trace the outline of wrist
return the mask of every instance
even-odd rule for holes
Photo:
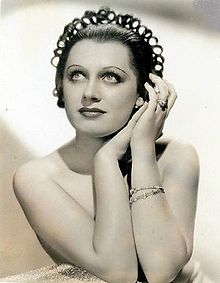
[[[117,157],[114,153],[115,152],[100,149],[95,155],[94,159],[95,163],[98,162],[118,162],[118,158]]]
[[[150,138],[144,139],[142,138],[132,137],[130,141],[130,146],[133,147],[151,147],[155,146],[155,140]]]
[[[155,143],[153,142],[133,142],[131,145],[132,158],[136,157],[134,156],[145,157],[155,157],[156,155]]]

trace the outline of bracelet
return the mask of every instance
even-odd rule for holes
[[[130,191],[130,195],[133,196],[133,194],[134,194],[141,190],[150,190],[148,189],[152,190],[157,189],[162,189],[163,191],[163,187],[161,186],[148,186],[150,187],[145,187],[131,188]]]
[[[165,193],[164,189],[161,186],[160,188],[154,189],[151,190],[153,191],[146,193],[146,192],[140,195],[135,197],[136,196],[132,196],[130,199],[130,205],[134,202],[138,201],[140,199],[146,199],[147,197],[161,193]]]

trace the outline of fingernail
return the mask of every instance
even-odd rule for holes
[[[144,87],[146,88],[150,86],[151,85],[147,82],[145,82]]]

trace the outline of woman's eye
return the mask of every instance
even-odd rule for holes
[[[115,74],[109,73],[108,73],[104,75],[103,78],[105,81],[113,83],[119,83],[121,80],[120,76]]]
[[[77,71],[78,72],[74,72],[70,73],[69,77],[71,81],[72,80],[75,81],[82,80],[84,77],[82,73]]]

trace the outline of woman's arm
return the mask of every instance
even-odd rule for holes
[[[135,282],[137,275],[137,269],[136,256],[132,231],[130,211],[127,192],[124,181],[119,169],[117,160],[105,155],[103,151],[95,157],[94,168],[94,184],[96,192],[97,206],[95,222],[80,205],[66,194],[61,187],[52,180],[47,177],[38,167],[35,162],[26,165],[17,172],[14,179],[14,191],[21,205],[30,224],[36,233],[53,249],[70,263],[83,268],[94,274],[98,277],[108,282]]]
[[[192,252],[194,223],[196,207],[196,200],[199,170],[198,161],[195,151],[190,145],[169,145],[166,151],[171,151],[175,157],[173,157],[169,165],[166,167],[163,179],[159,171],[156,159],[154,146],[135,149],[133,147],[132,187],[147,187],[153,185],[163,185],[166,194],[159,194],[151,196],[146,199],[142,199],[132,204],[132,216],[134,231],[135,242],[139,259],[146,276],[149,282],[171,282],[189,259]]]
[[[118,161],[124,154],[130,141],[132,130],[134,126],[146,108],[146,105],[136,113],[125,127],[102,147],[96,154],[94,161],[93,183],[96,195],[96,214],[95,221],[88,214],[77,201],[75,201],[53,180],[46,174],[41,162],[36,161],[26,164],[18,170],[14,178],[14,190],[17,197],[31,226],[41,240],[49,246],[55,253],[68,262],[81,267],[89,271],[105,281],[112,282],[135,282],[137,277],[137,261],[133,235],[131,218],[127,188],[119,167]]]
[[[136,254],[133,236],[131,217],[129,203],[129,198],[124,180],[119,167],[118,160],[111,155],[107,155],[102,151],[96,155],[95,160],[94,180],[96,192],[97,210],[94,226],[94,235],[93,239],[94,249],[101,258],[107,258],[107,269],[112,266],[110,272],[114,274],[109,274],[107,281],[112,282],[114,277],[119,278],[118,282],[124,282],[127,277],[133,280],[129,282],[135,282],[137,277],[137,263]]]
[[[194,149],[188,145],[169,145],[163,155],[164,165],[166,161],[166,166],[162,176],[156,160],[155,145],[155,141],[160,133],[168,113],[173,105],[176,98],[176,94],[172,86],[158,77],[151,76],[152,81],[156,84],[159,90],[159,96],[163,99],[168,99],[168,111],[163,111],[157,103],[158,96],[152,87],[146,85],[150,98],[149,106],[134,128],[131,140],[132,164],[132,187],[137,187],[146,188],[152,186],[163,186],[166,194],[160,193],[137,201],[132,204],[132,218],[134,230],[134,235],[138,256],[143,269],[147,278],[151,282],[171,282],[180,270],[190,258],[192,250],[193,234],[197,190],[199,171],[198,159]],[[142,194],[143,190],[135,194],[135,196]]]

